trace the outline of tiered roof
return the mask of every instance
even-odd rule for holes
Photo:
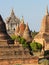
[[[6,19],[6,23],[13,22],[13,21],[17,23],[21,23],[20,22],[19,18],[16,17],[14,12],[12,8],[10,16]]]

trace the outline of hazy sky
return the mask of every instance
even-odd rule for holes
[[[0,0],[0,13],[5,21],[5,18],[9,16],[10,14],[11,9],[13,8],[15,13],[17,17],[21,19],[22,16],[24,16],[25,23],[29,22],[28,23],[28,24],[31,30],[34,31],[34,30],[39,31],[40,30],[41,22],[42,19],[45,14],[47,4],[49,8],[49,0]]]

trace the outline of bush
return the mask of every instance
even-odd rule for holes
[[[37,42],[32,42],[34,43],[30,43],[30,44],[32,51],[41,51],[42,47],[42,45],[41,44]]]
[[[28,46],[25,39],[19,36],[12,35],[11,38],[14,40],[18,40],[20,44],[23,44],[21,45],[25,48]]]
[[[28,46],[25,39],[21,37],[19,42],[21,43],[24,48],[26,48]]]
[[[12,40],[18,40],[20,44],[23,44],[21,45],[25,48],[28,46],[25,39],[19,36],[12,35],[12,37],[11,35]]]
[[[12,40],[15,40],[17,37],[14,35],[11,36]]]

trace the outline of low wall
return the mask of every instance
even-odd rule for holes
[[[37,58],[35,59],[31,59],[27,58],[29,59],[16,59],[4,60],[0,60],[0,65],[11,65],[22,64],[38,64],[38,59]]]

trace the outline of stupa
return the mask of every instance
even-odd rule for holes
[[[49,17],[48,6],[46,9],[46,14],[43,19],[42,21],[41,28],[38,34],[35,36],[34,41],[41,43],[43,45],[45,45],[45,50],[48,49],[49,49]]]
[[[19,31],[20,36],[24,36],[23,35],[25,28],[24,18],[23,15],[19,26],[20,30]]]
[[[18,36],[23,36],[23,35],[26,25],[25,26],[23,15],[22,18],[19,25],[18,23],[15,30],[15,35]]]
[[[0,46],[9,44],[10,43],[12,43],[12,41],[10,37],[7,33],[6,30],[6,26],[3,20],[1,14],[0,16]],[[6,44],[6,43],[7,43],[8,44]]]
[[[30,30],[27,22],[26,27],[24,31],[23,36],[23,37],[27,42],[31,42],[32,40],[32,39],[31,35]]]

